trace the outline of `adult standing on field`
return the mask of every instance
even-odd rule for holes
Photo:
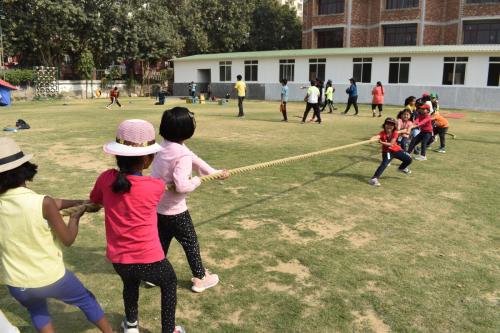
[[[315,81],[311,80],[311,86],[308,88],[306,96],[305,96],[304,100],[307,104],[306,103],[306,108],[301,123],[304,124],[308,114],[309,113],[312,108],[313,110],[317,120],[315,121],[319,124],[321,124],[321,120],[319,104],[319,100],[320,92],[316,85],[315,86]]]
[[[111,109],[111,106],[116,103],[121,109],[122,105],[118,102],[119,92],[118,87],[115,86],[110,92],[109,95],[111,102],[111,103],[106,106],[107,109]]]
[[[243,102],[246,95],[246,83],[242,80],[242,76],[241,75],[237,75],[237,81],[234,87],[237,91],[238,97],[238,106],[239,110],[238,117],[244,117]]]
[[[376,117],[376,109],[377,107],[379,112],[378,117],[381,117],[382,115],[384,100],[385,91],[381,82],[377,81],[376,85],[372,90],[372,113],[373,117]]]
[[[349,95],[348,100],[346,108],[343,114],[347,114],[351,107],[352,106],[354,106],[355,111],[355,115],[358,115],[358,106],[357,101],[358,97],[358,93],[355,79],[350,77],[349,82],[350,80],[350,86],[346,89],[346,93]]]

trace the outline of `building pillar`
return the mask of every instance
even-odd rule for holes
[[[351,48],[351,40],[352,20],[352,0],[348,0],[347,3],[348,8],[347,11],[347,15],[346,34],[346,43],[345,47],[349,48],[350,46]]]
[[[463,43],[463,20],[464,4],[464,0],[460,0],[459,3],[458,23],[457,32],[457,39],[456,44],[458,45],[462,45]]]
[[[424,45],[425,24],[426,10],[426,0],[421,0],[421,13],[420,17],[418,42],[417,45],[422,46]]]

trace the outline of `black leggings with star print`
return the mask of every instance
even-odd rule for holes
[[[205,276],[205,272],[200,253],[200,249],[193,223],[188,210],[184,212],[176,215],[164,215],[158,214],[158,228],[160,241],[165,255],[167,255],[172,238],[176,238],[183,248],[193,275],[195,277],[201,279]]]

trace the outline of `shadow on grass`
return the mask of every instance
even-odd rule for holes
[[[459,139],[454,139],[454,141],[462,141],[474,143],[487,144],[491,144],[500,145],[500,142],[498,141],[489,141],[485,140],[471,139],[467,139],[457,138]]]
[[[294,191],[303,187],[317,182],[329,177],[340,176],[342,177],[346,174],[342,174],[342,172],[351,168],[361,162],[374,160],[370,153],[370,156],[362,157],[364,156],[348,156],[352,162],[348,164],[329,173],[319,172],[314,173],[317,177],[304,183],[299,186],[296,186],[275,194],[273,198],[279,197]],[[196,227],[198,227],[216,220],[232,215],[232,214],[251,207],[262,203],[270,199],[267,197],[236,208],[227,212],[211,218],[207,220],[195,224]],[[367,182],[367,175],[351,175],[351,178],[358,180],[363,180],[363,184]]]

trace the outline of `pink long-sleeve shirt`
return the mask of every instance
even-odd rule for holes
[[[201,183],[200,177],[192,177],[193,170],[201,176],[212,174],[219,171],[213,168],[197,156],[185,145],[165,140],[160,144],[164,149],[157,153],[152,164],[152,176],[161,179],[167,184],[175,184],[175,191],[166,191],[163,196],[157,208],[158,213],[164,215],[176,215],[185,212],[187,209],[186,198],[188,193],[194,191]]]

